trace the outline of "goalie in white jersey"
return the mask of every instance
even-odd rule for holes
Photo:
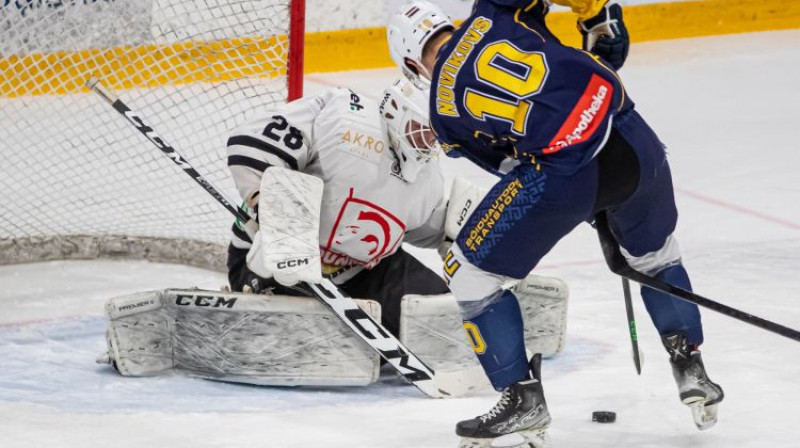
[[[322,179],[324,184],[319,229],[319,243],[324,274],[350,296],[374,299],[382,305],[383,323],[394,334],[398,333],[401,298],[407,294],[435,295],[449,292],[440,277],[402,249],[403,242],[426,248],[437,248],[443,240],[446,206],[443,177],[437,161],[438,151],[433,134],[428,127],[427,94],[405,80],[399,80],[387,89],[380,104],[344,88],[333,88],[315,96],[303,98],[271,111],[234,132],[228,141],[228,164],[240,194],[257,215],[271,210],[257,210],[259,186],[264,171],[274,166],[299,171]],[[232,290],[297,295],[299,291],[279,285],[273,278],[264,278],[248,268],[246,260],[253,243],[241,227],[234,225],[228,260],[229,278]]]
[[[449,18],[433,4],[418,1],[416,11],[399,27],[388,27],[391,53],[410,81],[399,80],[386,90],[379,104],[341,87],[270,110],[232,134],[228,142],[230,168],[243,199],[257,217],[261,227],[252,239],[235,225],[228,260],[230,285],[237,293],[175,289],[144,292],[110,299],[106,305],[108,353],[100,358],[128,377],[175,372],[223,381],[267,385],[367,385],[379,378],[378,356],[349,331],[316,300],[285,295],[306,295],[302,287],[287,287],[277,283],[318,282],[323,271],[349,295],[381,302],[358,301],[369,316],[382,316],[382,323],[410,350],[438,372],[460,375],[460,394],[490,386],[463,334],[461,314],[443,279],[402,250],[402,242],[435,249],[446,235],[451,242],[486,192],[462,178],[454,178],[448,203],[443,196],[443,178],[436,160],[439,150],[428,126],[428,87],[417,71],[425,42],[440,31],[454,28]],[[525,335],[526,347],[547,357],[559,353],[564,343],[568,288],[560,279],[531,275],[512,287],[532,327]],[[238,293],[271,291],[275,296]]]

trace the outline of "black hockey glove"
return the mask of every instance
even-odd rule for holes
[[[627,57],[629,49],[629,36],[623,20],[622,8],[617,4],[612,4],[608,2],[603,8],[598,15],[578,24],[580,30],[583,37],[583,49],[591,52],[607,61],[615,70],[619,70],[623,65]]]

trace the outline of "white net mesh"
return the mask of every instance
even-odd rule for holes
[[[0,192],[0,263],[109,255],[143,257],[219,268],[225,262],[221,251],[227,240],[231,216],[108,105],[82,86],[93,75],[154,127],[156,131],[233,202],[239,199],[226,167],[225,141],[231,130],[270,106],[286,100],[289,15],[289,0],[0,0],[0,115]]]

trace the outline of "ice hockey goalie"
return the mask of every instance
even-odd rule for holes
[[[455,181],[449,204],[444,192],[444,179],[437,161],[439,149],[427,124],[427,92],[402,79],[387,88],[380,103],[345,88],[334,88],[275,109],[235,131],[228,140],[228,164],[240,194],[262,227],[257,235],[248,235],[240,225],[234,225],[228,263],[231,292],[164,290],[112,299],[107,303],[109,359],[122,374],[135,376],[177,371],[198,377],[256,384],[295,385],[365,385],[377,379],[379,357],[319,303],[291,285],[299,281],[289,273],[276,274],[258,260],[295,249],[272,237],[270,244],[259,244],[268,228],[292,229],[299,219],[310,219],[316,231],[321,271],[349,296],[366,299],[359,304],[434,369],[453,371],[474,369],[478,362],[462,331],[459,309],[440,276],[402,249],[402,242],[425,248],[438,248],[448,235],[458,234],[457,222],[484,193],[463,181]],[[531,276],[516,286],[531,328],[527,335],[528,349],[552,356],[563,347],[567,288],[559,279]],[[322,190],[292,192],[322,206],[310,216],[286,218],[280,207],[264,200],[264,173],[274,170],[307,174],[322,180]]]

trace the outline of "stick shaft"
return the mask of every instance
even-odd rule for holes
[[[628,279],[623,277],[622,280],[623,289],[628,326],[632,349],[633,359],[637,374],[641,375],[642,367],[638,342],[638,336],[636,326],[629,281]]]
[[[632,268],[622,254],[620,248],[609,227],[605,213],[599,213],[596,217],[596,225],[601,244],[606,261],[611,271],[623,277],[685,301],[690,302],[760,328],[796,341],[800,342],[800,331],[773,322],[709,299],[687,290],[674,286],[656,278],[637,271]]]
[[[149,140],[171,160],[238,219],[243,223],[250,221],[249,215],[239,207],[235,206],[185,159],[168,143],[154,131],[152,127],[146,123],[140,115],[129,108],[122,101],[116,97],[94,78],[90,78],[86,85],[114,108],[118,113],[124,117],[141,133]]]

